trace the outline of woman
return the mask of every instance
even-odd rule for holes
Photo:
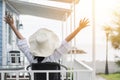
[[[39,63],[50,62],[57,62],[63,54],[68,52],[68,50],[70,47],[69,43],[81,30],[87,26],[88,26],[89,21],[87,21],[89,20],[85,18],[80,20],[79,26],[69,35],[65,38],[65,40],[60,44],[62,45],[58,46],[58,42],[59,42],[57,35],[53,32],[49,30],[44,28],[40,29],[34,33],[34,34],[30,36],[29,41],[30,45],[30,49],[28,45],[27,46],[27,42],[26,40],[22,35],[16,28],[14,24],[14,21],[12,17],[8,14],[7,16],[6,14],[5,21],[5,22],[9,24],[9,25],[16,35],[18,39],[18,44],[17,44],[19,48],[25,55],[30,63],[37,63],[41,62]]]

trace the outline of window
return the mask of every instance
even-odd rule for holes
[[[11,54],[11,63],[15,63],[15,54]]]
[[[20,51],[12,51],[8,52],[10,53],[10,59],[11,59],[10,63],[21,63],[20,58]]]
[[[17,54],[17,59],[19,64],[21,62],[20,59],[20,54]]]

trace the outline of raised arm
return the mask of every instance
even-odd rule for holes
[[[14,24],[13,16],[12,18],[9,14],[5,16],[5,22],[9,24],[9,25],[16,35],[18,39],[24,39],[24,38],[21,34],[16,28]]]
[[[64,39],[68,42],[72,40],[78,33],[78,32],[87,26],[88,26],[89,21],[87,20],[89,19],[83,18],[85,19],[81,19],[78,27],[69,35]]]

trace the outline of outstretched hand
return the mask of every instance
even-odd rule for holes
[[[78,27],[69,35],[64,39],[68,42],[72,40],[78,33],[80,30],[88,26],[89,20],[85,18],[83,19],[81,19]]]
[[[14,24],[13,16],[12,18],[10,14],[9,14],[5,16],[5,20],[4,21],[10,25],[10,26]]]
[[[24,39],[24,38],[21,34],[17,29],[15,25],[14,26],[14,21],[13,17],[9,14],[4,17],[5,20],[4,21],[9,24],[9,25],[14,32],[18,38],[19,39]]]
[[[85,18],[83,19],[81,19],[79,23],[79,28],[82,29],[88,26],[89,20]]]

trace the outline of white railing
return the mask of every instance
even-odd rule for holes
[[[41,70],[43,71],[39,70],[30,70],[32,71],[21,70],[17,71],[19,70],[13,70],[15,71],[11,70],[7,71],[9,70],[1,70],[0,73],[0,80],[34,80],[34,73],[46,73],[46,79],[49,80],[49,73],[56,73],[60,72],[61,74],[61,80],[92,80],[92,70]]]
[[[92,80],[92,73],[93,75],[92,71],[93,72],[92,68],[91,68],[83,63],[79,61],[79,62],[75,60],[74,62],[74,66],[77,66],[72,70],[31,70],[29,71],[25,70],[24,63],[24,59],[19,58],[21,59],[23,63],[22,66],[17,64],[19,64],[19,61],[16,61],[17,66],[15,65],[4,65],[0,66],[1,70],[0,68],[0,80],[34,80],[34,73],[45,73],[47,74],[46,78],[48,79],[46,80],[49,80],[49,73],[58,73],[58,71],[61,75],[61,80]],[[16,56],[10,56],[9,58],[15,57]],[[6,58],[7,60],[5,61],[10,61],[9,60],[9,59],[8,60],[6,56]],[[22,56],[18,56],[15,58],[20,57]],[[10,64],[12,64],[11,61]],[[5,60],[5,56],[4,59]],[[3,60],[3,57],[2,58]]]

